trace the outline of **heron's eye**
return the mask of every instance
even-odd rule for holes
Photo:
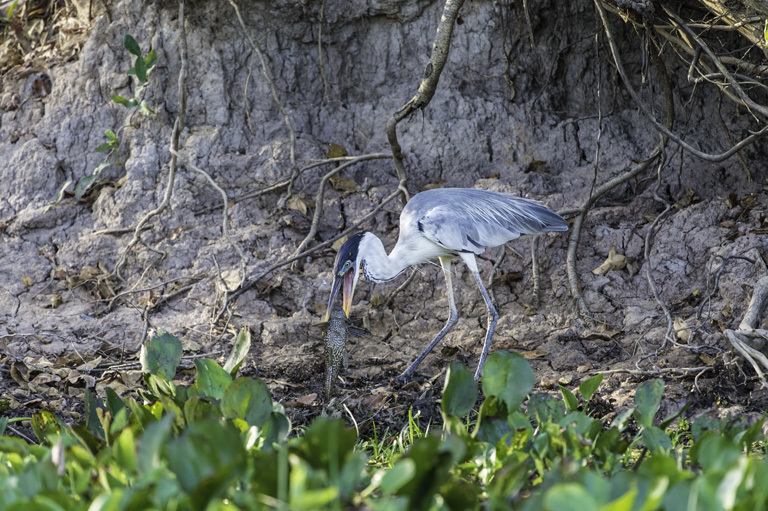
[[[352,266],[352,262],[348,260],[347,260],[339,273],[339,277],[343,277]]]

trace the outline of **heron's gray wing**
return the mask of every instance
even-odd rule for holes
[[[488,247],[495,247],[526,234],[532,234],[547,231],[567,229],[567,225],[563,219],[541,204],[507,194],[471,189],[444,189],[417,194],[412,201],[425,194],[420,203],[414,204],[419,214],[415,215],[418,229],[430,240],[450,250],[480,254]]]

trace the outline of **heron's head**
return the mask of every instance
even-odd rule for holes
[[[343,300],[342,305],[345,315],[348,317],[356,285],[358,281],[362,259],[362,255],[360,251],[360,243],[364,236],[365,232],[359,232],[350,237],[342,246],[339,250],[334,262],[333,277],[333,283],[326,314],[325,321],[328,321],[337,295],[340,289],[343,288]]]

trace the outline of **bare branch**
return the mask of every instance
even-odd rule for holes
[[[397,138],[397,124],[415,111],[428,105],[435,93],[441,73],[447,60],[453,28],[458,13],[465,0],[446,0],[441,19],[438,26],[433,45],[432,53],[425,69],[421,83],[415,96],[392,115],[386,124],[386,132],[391,148],[399,181],[398,188],[408,201],[409,195],[406,188],[407,175],[405,169],[401,147]]]

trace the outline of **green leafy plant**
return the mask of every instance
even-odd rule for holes
[[[30,421],[39,445],[6,435],[7,424],[30,418],[0,418],[0,509],[113,510],[155,509],[198,510],[313,510],[317,509],[428,510],[594,510],[611,511],[692,509],[714,510],[765,509],[768,505],[768,463],[765,459],[763,421],[748,425],[739,419],[681,418],[686,406],[659,420],[665,382],[651,379],[638,386],[634,403],[604,423],[590,415],[590,404],[603,380],[600,374],[583,382],[574,391],[561,387],[559,395],[534,393],[534,377],[528,362],[515,354],[496,352],[486,362],[481,394],[469,368],[453,363],[447,371],[441,404],[443,427],[422,427],[418,415],[411,412],[402,431],[361,441],[342,421],[321,417],[290,438],[291,423],[262,380],[237,375],[251,342],[247,327],[239,331],[224,367],[210,359],[195,359],[196,377],[190,385],[175,380],[181,357],[181,342],[169,333],[158,332],[139,353],[145,384],[137,399],[107,389],[101,396],[87,391],[82,424],[68,425],[49,412],[37,412]],[[466,418],[478,416],[471,428]]]
[[[134,90],[134,96],[130,99],[117,95],[111,95],[112,101],[144,116],[154,115],[155,112],[151,109],[143,98],[144,91],[148,84],[149,75],[157,63],[157,55],[154,49],[149,51],[146,56],[142,55],[141,49],[136,41],[130,34],[126,34],[123,39],[123,47],[130,53],[136,57],[134,64],[125,74],[135,77],[137,84]],[[120,165],[119,156],[120,140],[118,136],[120,129],[116,132],[110,129],[104,131],[105,141],[95,148],[95,152],[105,154],[104,161],[97,166],[91,173],[79,179],[75,187],[75,200],[79,202],[100,176],[103,170],[113,165]],[[49,206],[59,203],[73,181],[67,181],[60,190]]]

